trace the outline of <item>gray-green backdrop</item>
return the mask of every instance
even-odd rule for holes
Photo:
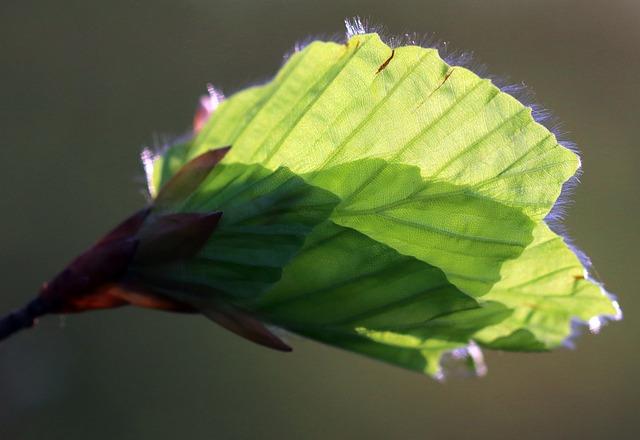
[[[21,305],[74,256],[114,224],[144,204],[142,171],[137,156],[142,146],[187,129],[197,100],[211,81],[227,94],[272,77],[296,41],[342,33],[344,18],[359,15],[386,25],[391,33],[414,31],[437,36],[487,64],[490,72],[532,86],[537,100],[554,112],[583,152],[584,174],[566,223],[571,236],[590,256],[609,290],[617,294],[627,318],[606,328],[597,336],[582,334],[576,351],[565,350],[549,354],[488,353],[489,376],[478,380],[458,379],[442,384],[425,377],[294,337],[292,354],[274,353],[224,332],[203,318],[166,314],[131,308],[43,320],[34,331],[26,332],[0,345],[0,438],[4,440],[145,439],[575,439],[640,438],[640,372],[638,335],[639,203],[640,2],[601,0],[369,1],[217,1],[213,0],[149,1],[26,0],[0,2],[0,314]]]

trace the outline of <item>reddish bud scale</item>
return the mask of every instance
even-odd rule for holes
[[[109,232],[87,251],[76,258],[50,282],[42,287],[39,297],[24,308],[9,315],[0,321],[0,341],[21,329],[31,327],[39,316],[49,313],[72,313],[90,310],[117,307],[128,304],[149,308],[182,312],[196,312],[193,307],[158,294],[141,284],[127,281],[127,274],[130,269],[160,264],[170,264],[195,256],[209,239],[222,216],[222,212],[196,213],[175,213],[170,210],[183,203],[204,180],[212,169],[226,154],[228,148],[205,153],[188,163],[173,176],[161,190],[154,204],[137,212]]]

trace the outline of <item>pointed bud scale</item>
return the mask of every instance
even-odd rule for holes
[[[249,313],[229,304],[220,304],[215,307],[210,306],[206,306],[199,309],[200,312],[221,326],[244,338],[256,343],[275,350],[287,352],[292,351],[291,347],[283,341],[270,330],[258,319]]]
[[[198,133],[206,123],[212,111],[211,101],[208,96],[202,96],[197,107],[194,115],[193,128],[194,133]]]
[[[213,168],[227,153],[230,147],[208,151],[190,161],[177,172],[170,179],[160,190],[153,204],[155,209],[165,209],[184,202],[196,189],[204,180]]]
[[[184,313],[197,313],[196,309],[189,305],[167,297],[159,293],[155,292],[147,286],[126,281],[121,282],[111,283],[101,286],[93,292],[78,299],[78,303],[81,303],[85,310],[101,308],[114,307],[125,305],[132,305],[138,307],[160,310]]]
[[[203,96],[201,97],[194,115],[193,130],[196,135],[207,122],[213,112],[224,98],[222,93],[214,88],[212,84],[208,84],[207,87],[208,95]]]
[[[144,227],[139,236],[139,245],[133,260],[134,264],[142,266],[152,264],[165,263],[182,259],[186,259],[195,255],[207,241],[215,229],[222,215],[221,211],[211,213],[188,213],[170,214],[152,218]]]
[[[95,247],[100,246],[108,242],[134,237],[137,233],[148,216],[151,210],[150,207],[145,207],[126,219],[100,239],[94,246]]]

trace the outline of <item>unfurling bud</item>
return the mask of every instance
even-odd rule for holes
[[[207,242],[221,218],[222,212],[186,213],[175,211],[205,179],[211,170],[227,154],[227,147],[202,154],[185,165],[164,185],[153,204],[132,215],[109,232],[87,251],[76,258],[50,282],[43,285],[39,297],[20,310],[12,313],[0,321],[0,340],[21,329],[31,327],[39,316],[50,313],[72,313],[81,311],[116,307],[128,304],[151,308],[184,312],[195,312],[194,308],[155,292],[141,281],[128,276],[134,270],[160,264],[170,264],[194,257]]]

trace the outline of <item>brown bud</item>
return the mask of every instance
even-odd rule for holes
[[[60,273],[49,283],[44,285],[40,293],[40,297],[52,313],[83,311],[86,307],[82,306],[82,297],[90,293],[103,284],[119,280],[127,269],[134,256],[138,242],[134,236],[122,239],[101,242],[76,258],[67,268]],[[97,307],[99,308],[112,306],[113,305]]]
[[[194,256],[199,251],[209,238],[215,229],[222,215],[221,211],[211,213],[184,213],[170,214],[151,219],[145,224],[139,235],[139,246],[132,262],[137,265],[143,265],[169,262]]]

